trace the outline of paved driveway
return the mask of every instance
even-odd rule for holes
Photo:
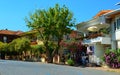
[[[64,65],[60,66],[62,65],[49,64],[34,62],[26,62],[18,61],[0,60],[0,75],[120,75],[120,74],[113,72],[108,72],[104,71],[96,70],[85,68],[77,67],[63,66]]]

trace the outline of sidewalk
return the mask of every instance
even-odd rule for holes
[[[120,69],[114,69],[110,68],[98,67],[88,67],[88,68],[100,70],[113,72],[116,72],[120,73]]]

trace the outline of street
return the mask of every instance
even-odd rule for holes
[[[4,60],[0,60],[0,75],[120,75],[120,74],[114,72],[110,72],[97,70],[79,67],[74,67],[61,65],[49,64],[37,62],[30,62],[16,61]]]

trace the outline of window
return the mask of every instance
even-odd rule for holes
[[[70,40],[70,39],[69,35],[66,35],[66,40]]]
[[[118,27],[120,30],[120,17],[118,20],[119,24],[118,22]]]
[[[120,29],[120,18],[119,18],[117,19],[116,20],[116,29]]]
[[[6,43],[7,41],[7,37],[5,35],[3,38],[3,42]]]
[[[116,29],[116,22],[114,22],[114,32]]]

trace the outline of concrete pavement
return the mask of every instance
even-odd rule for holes
[[[111,72],[96,70],[88,68],[76,67],[66,66],[62,65],[48,64],[44,63],[32,62],[30,62],[16,61],[4,60],[0,60],[0,75],[120,75],[119,73]]]

